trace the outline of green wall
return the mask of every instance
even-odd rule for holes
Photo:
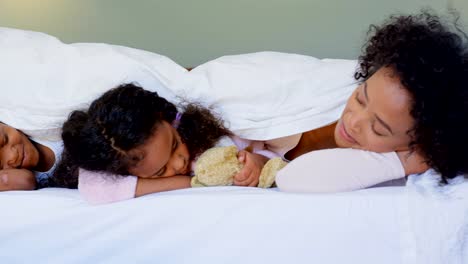
[[[463,17],[468,17],[468,7],[467,0],[226,0],[43,0],[0,0],[0,26],[41,31],[58,37],[65,42],[101,42],[124,45],[151,51],[168,56],[183,66],[191,67],[223,55],[269,50],[306,54],[318,57],[354,58],[358,55],[362,40],[370,23],[378,23],[388,15],[396,12],[405,13],[418,11],[422,7],[429,7],[442,13],[450,6],[460,8]]]

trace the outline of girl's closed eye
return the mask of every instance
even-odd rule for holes
[[[159,171],[154,175],[158,177],[163,176],[166,170],[166,166],[165,166],[159,170]]]

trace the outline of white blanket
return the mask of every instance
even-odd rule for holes
[[[58,138],[58,129],[72,110],[84,108],[94,99],[109,89],[126,82],[136,82],[149,90],[156,91],[162,96],[173,102],[178,103],[180,99],[195,100],[205,105],[211,105],[226,120],[227,124],[236,134],[249,139],[270,139],[298,133],[326,125],[337,120],[349,95],[356,86],[352,76],[357,62],[349,60],[321,60],[308,56],[271,52],[266,52],[222,57],[200,66],[189,72],[165,56],[125,47],[97,43],[64,44],[54,37],[41,33],[4,28],[0,28],[0,82],[2,86],[2,94],[0,98],[0,120],[19,129],[36,138],[49,139]]]
[[[357,85],[353,77],[357,61],[351,60],[325,59],[321,60],[310,56],[272,52],[260,52],[231,56],[226,56],[210,61],[197,67],[183,76],[175,85],[175,93],[191,101],[199,101],[212,106],[228,123],[229,128],[236,134],[244,138],[256,140],[267,140],[299,133],[327,125],[338,120],[348,98]]]
[[[4,28],[0,28],[0,82],[2,86],[0,100],[0,121],[4,122],[24,131],[28,134],[43,139],[51,139],[58,138],[58,130],[71,111],[87,107],[90,102],[109,89],[126,82],[136,82],[150,90],[157,90],[162,96],[174,101],[176,97],[171,90],[172,82],[188,71],[166,57],[141,50],[105,44],[90,43],[64,44],[54,37],[41,33]]]
[[[410,176],[407,182],[406,195],[406,199],[402,200],[401,208],[407,211],[402,213],[401,232],[403,239],[403,244],[407,249],[403,255],[404,263],[413,263],[436,264],[441,263],[460,264],[468,263],[468,181],[461,176],[450,180],[450,185],[440,186],[440,176],[432,170],[431,170],[422,175],[416,175]]]
[[[141,198],[100,206],[91,206],[81,199],[76,190],[48,189],[32,192],[10,192],[0,193],[0,208],[2,215],[0,230],[0,259],[5,263],[199,263],[207,264],[214,263],[315,263],[328,264],[349,263],[372,264],[465,264],[468,256],[466,221],[468,205],[467,193],[468,182],[454,184],[440,189],[433,186],[434,181],[428,181],[428,175],[410,177],[408,186],[377,188],[348,193],[324,195],[281,193],[275,190],[234,187],[218,187],[180,190],[150,195]]]

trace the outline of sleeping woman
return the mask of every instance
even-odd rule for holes
[[[467,37],[456,25],[453,31],[435,15],[424,13],[419,15],[392,17],[382,26],[371,26],[370,37],[359,60],[359,68],[355,73],[355,77],[360,83],[349,99],[340,119],[331,125],[303,133],[298,145],[285,156],[291,159],[308,152],[286,166],[277,176],[277,186],[283,191],[316,192],[331,192],[357,189],[410,174],[423,172],[428,168],[433,168],[440,174],[442,183],[460,174],[468,173],[468,73],[468,58]],[[313,151],[336,147],[358,149],[376,152],[393,152],[400,159],[402,166],[399,170],[397,166],[361,166],[362,152],[357,152],[346,160],[340,160],[340,165],[333,164],[333,151]],[[361,171],[347,178],[346,171]],[[378,159],[380,157],[365,153],[368,158]]]

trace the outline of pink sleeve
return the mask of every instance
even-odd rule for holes
[[[114,202],[134,198],[136,190],[137,178],[136,176],[122,176],[101,172],[94,172],[82,169],[79,169],[79,178],[78,189],[81,196],[91,204],[101,204]]]
[[[378,153],[354,149],[329,149],[310,152],[303,155],[290,162],[288,165],[278,172],[276,179],[276,184],[281,191],[292,192],[306,192],[323,193],[349,191],[365,188],[387,181],[402,178],[405,176],[404,168],[395,152],[385,153]]]

